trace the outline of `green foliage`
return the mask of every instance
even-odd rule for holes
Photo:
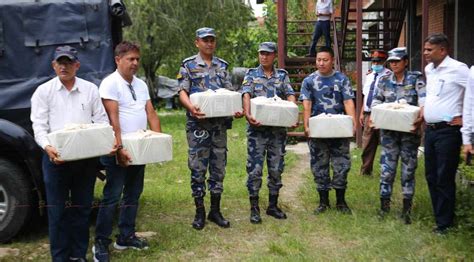
[[[250,9],[240,0],[131,0],[126,3],[134,24],[125,30],[125,38],[138,42],[141,46],[141,51],[143,72],[149,83],[153,83],[156,72],[171,77],[175,77],[179,68],[182,59],[195,54],[197,52],[194,44],[195,30],[201,27],[212,27],[216,29],[218,42],[217,55],[233,62],[234,46],[227,40],[228,36],[239,30],[244,30],[252,19]]]

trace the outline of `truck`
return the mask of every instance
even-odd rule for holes
[[[81,66],[76,76],[98,84],[103,78],[115,70],[113,49],[122,39],[122,27],[132,24],[122,0],[1,0],[0,5],[0,243],[10,241],[30,223],[33,217],[45,216],[46,203],[41,162],[43,151],[35,142],[30,117],[31,106],[30,99],[37,87],[55,76],[51,65],[54,51],[57,46],[68,45],[75,47],[78,51],[78,56]]]

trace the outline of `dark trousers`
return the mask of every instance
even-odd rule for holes
[[[460,157],[460,148],[462,141],[460,127],[447,127],[440,129],[434,129],[427,127],[425,133],[425,173],[431,197],[432,205],[437,227],[441,229],[453,226],[455,203],[455,177]]]
[[[309,54],[314,55],[316,54],[316,49],[317,43],[319,39],[322,35],[325,37],[325,43],[326,47],[331,47],[330,30],[330,22],[329,20],[327,21],[317,21],[315,24],[315,28],[313,33],[311,46],[309,52]]]
[[[370,113],[366,114],[364,112],[364,117],[363,121],[364,125],[362,137],[362,153],[361,157],[362,159],[362,163],[360,173],[362,175],[372,175],[373,165],[376,153],[380,138],[379,130],[373,128],[369,126]]]
[[[84,258],[86,257],[89,239],[89,220],[93,199],[95,180],[95,175],[98,158],[67,162],[59,165],[50,162],[49,158],[45,153],[42,163],[46,193],[48,220],[49,230],[50,249],[52,261],[69,261],[69,257]]]
[[[120,212],[118,224],[120,237],[128,237],[135,233],[135,222],[138,210],[138,205],[140,196],[143,190],[145,165],[137,165],[125,167],[119,166],[116,162],[115,156],[105,156],[100,159],[105,168],[107,177],[103,192],[103,198],[101,201],[96,223],[95,238],[96,240],[100,239],[105,241],[110,242],[110,236],[112,232],[113,220],[118,203],[122,198],[122,202],[119,207]]]

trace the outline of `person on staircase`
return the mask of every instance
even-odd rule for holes
[[[288,71],[275,68],[274,63],[276,55],[276,44],[273,42],[264,42],[259,45],[258,54],[260,65],[256,68],[252,68],[247,71],[242,84],[243,104],[245,115],[248,122],[247,134],[248,138],[247,145],[248,152],[247,169],[248,178],[247,183],[251,207],[250,222],[256,224],[261,223],[261,219],[259,205],[259,192],[262,182],[262,172],[266,155],[268,171],[269,205],[265,213],[277,219],[287,219],[286,215],[278,206],[279,191],[282,186],[281,176],[284,169],[284,163],[285,149],[287,137],[287,131],[285,127],[262,126],[252,115],[250,104],[250,99],[258,96],[271,97],[277,96],[285,100],[296,102],[295,95],[289,81]],[[293,126],[296,127],[298,123]]]
[[[321,36],[324,36],[325,40],[325,47],[331,47],[330,28],[330,20],[333,13],[333,4],[332,0],[318,0],[316,4],[315,11],[317,15],[317,21],[316,21],[311,43],[308,55],[305,56],[310,57],[315,57],[317,44]]]

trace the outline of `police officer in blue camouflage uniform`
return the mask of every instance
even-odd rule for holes
[[[187,110],[187,116],[186,131],[189,148],[188,157],[188,165],[191,172],[191,186],[196,208],[196,214],[192,226],[199,230],[205,227],[205,214],[204,199],[206,187],[205,182],[207,169],[209,169],[208,187],[211,194],[211,208],[208,216],[209,220],[224,228],[230,227],[230,223],[222,215],[220,211],[220,201],[223,190],[227,152],[227,129],[231,128],[232,117],[205,118],[205,116],[198,107],[190,102],[189,95],[210,89],[215,90],[220,88],[233,89],[227,69],[229,63],[219,58],[214,56],[216,45],[216,35],[214,29],[205,27],[197,30],[195,44],[199,51],[197,55],[184,59],[178,75],[180,101]],[[244,113],[238,112],[234,117],[242,117]]]
[[[304,113],[304,122],[305,134],[309,137],[309,118],[323,113],[338,114],[346,113],[352,117],[355,131],[355,108],[353,100],[354,96],[348,77],[341,73],[333,69],[334,61],[334,54],[332,49],[327,47],[321,47],[318,51],[316,57],[316,65],[318,70],[304,79],[302,85],[299,99],[303,101]],[[341,212],[350,214],[351,211],[345,200],[345,192],[347,185],[347,176],[351,166],[350,153],[350,142],[349,138],[328,138],[324,139],[314,138],[310,138],[308,141],[311,159],[311,168],[320,198],[320,202],[315,212],[317,214],[324,212],[330,207],[329,200],[329,189],[334,188],[336,192],[336,209]],[[329,174],[329,165],[331,164],[333,172],[333,179]]]
[[[416,132],[422,121],[422,115],[424,102],[426,94],[425,85],[421,72],[411,72],[406,69],[409,63],[407,53],[405,47],[399,47],[389,51],[389,57],[387,60],[393,73],[392,75],[384,76],[380,79],[372,104],[372,107],[382,103],[398,102],[403,99],[410,105],[421,106],[421,111],[419,117],[414,124],[414,128],[411,133],[386,130],[381,130],[381,142],[382,150],[380,162],[381,166],[380,191],[381,201],[381,208],[379,213],[382,218],[390,211],[390,200],[392,193],[393,184],[396,174],[398,159],[401,158],[401,182],[403,198],[403,203],[402,218],[406,224],[411,224],[411,216],[410,216],[415,186],[415,172],[417,165],[417,150],[420,143],[420,137]]]
[[[248,150],[247,171],[248,175],[247,186],[249,194],[251,208],[250,223],[261,223],[259,204],[259,192],[262,182],[262,171],[266,155],[268,171],[269,204],[266,214],[279,219],[287,219],[286,215],[278,206],[278,201],[279,191],[282,186],[281,175],[284,169],[284,160],[287,132],[285,127],[262,126],[252,115],[250,108],[250,99],[258,96],[271,97],[277,96],[285,100],[296,102],[294,92],[290,84],[287,71],[280,69],[276,69],[273,64],[276,56],[276,44],[273,42],[264,42],[259,45],[258,54],[260,65],[256,68],[252,68],[247,71],[242,86],[244,112],[248,122],[247,137],[248,135]]]

